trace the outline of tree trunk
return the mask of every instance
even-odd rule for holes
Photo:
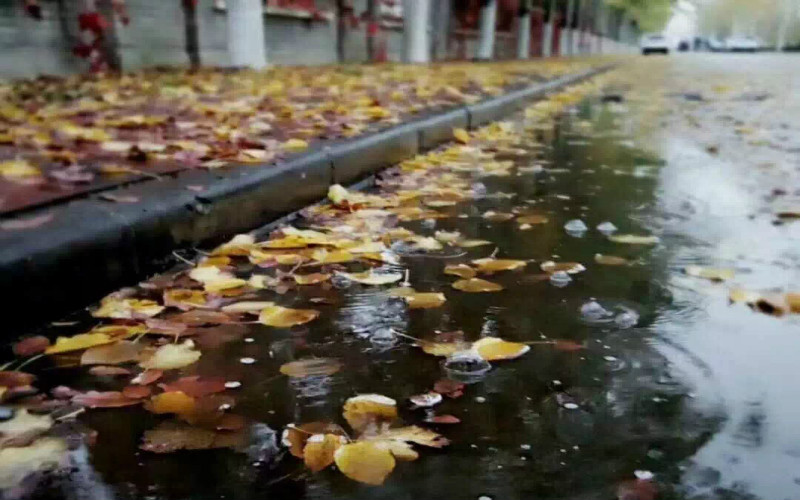
[[[197,8],[195,0],[182,0],[182,5],[184,14],[185,28],[185,47],[191,69],[195,70],[199,68],[201,64],[199,41],[199,35],[197,17]]]
[[[345,49],[347,33],[347,17],[349,16],[350,12],[346,4],[345,0],[337,0],[336,5],[337,28],[336,35],[336,43],[337,61],[342,64],[345,60]]]
[[[517,52],[517,58],[522,59],[528,59],[530,55],[530,43],[531,21],[531,0],[523,0],[519,10],[518,23]]]
[[[379,30],[378,9],[377,4],[378,0],[367,0],[367,15],[366,38],[367,57],[369,62],[375,62],[377,55],[377,38]]]
[[[479,40],[477,54],[477,58],[481,60],[491,60],[494,55],[495,34],[497,9],[497,0],[482,0],[479,23]]]
[[[430,5],[428,0],[404,0],[403,5],[404,27],[404,58],[406,62],[413,63],[430,63],[429,23],[430,11]]]
[[[122,69],[122,63],[119,51],[119,44],[116,31],[116,25],[115,14],[112,4],[110,0],[102,0],[98,2],[97,10],[108,20],[108,29],[103,35],[102,41],[103,51],[110,71],[120,73]]]
[[[574,45],[573,41],[574,37],[573,23],[575,15],[575,0],[568,0],[567,7],[565,27],[566,31],[566,51],[561,51],[567,53],[565,54],[570,56],[574,54],[574,50],[573,49]]]

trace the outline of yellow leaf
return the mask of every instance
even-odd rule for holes
[[[150,317],[155,316],[164,310],[164,306],[160,305],[154,301],[146,299],[125,298],[121,298],[114,296],[108,296],[101,300],[100,307],[92,312],[92,316],[99,317],[121,319],[130,319],[141,316]]]
[[[76,335],[72,337],[58,337],[55,343],[44,351],[47,354],[54,354],[73,351],[86,349],[95,346],[112,343],[113,339],[107,335],[102,333],[85,333]]]
[[[585,271],[585,267],[581,264],[576,262],[561,262],[547,261],[540,264],[540,268],[545,272],[550,274],[561,271],[571,274],[576,274]]]
[[[434,356],[447,357],[455,353],[469,348],[471,344],[464,342],[436,342],[422,341],[417,344],[426,353]]]
[[[549,221],[548,217],[542,215],[534,214],[529,215],[519,216],[516,220],[519,225],[528,224],[532,225],[543,224],[547,223]]]
[[[454,243],[457,246],[464,248],[471,248],[480,246],[491,245],[494,243],[488,240],[472,239],[466,239],[464,240],[460,240]]]
[[[346,188],[345,188],[339,184],[336,184],[329,187],[328,192],[328,198],[333,204],[337,205],[341,204],[348,199],[349,193]]]
[[[354,480],[371,485],[381,485],[395,467],[395,459],[392,453],[385,447],[373,441],[362,441],[341,446],[337,449],[334,455],[335,462],[340,471],[346,476]]]
[[[527,262],[522,260],[504,259],[484,258],[471,261],[478,269],[478,271],[488,274],[492,274],[496,272],[520,269],[526,266]]]
[[[299,285],[311,285],[321,283],[329,280],[332,275],[325,273],[311,273],[313,274],[301,275],[293,275],[295,282]]]
[[[236,313],[259,313],[264,309],[275,305],[274,302],[266,301],[241,301],[243,302],[238,302],[222,307],[222,311]]]
[[[372,424],[377,424],[390,422],[397,417],[397,406],[396,401],[388,397],[376,394],[365,394],[349,398],[345,403],[343,410],[343,416],[353,429],[361,433]]]
[[[484,359],[488,361],[507,360],[516,358],[524,354],[530,350],[530,346],[521,343],[509,342],[496,337],[486,337],[476,341],[473,345],[473,349]]]
[[[430,292],[426,293],[415,293],[403,296],[410,309],[423,309],[440,307],[442,305],[446,302],[446,296],[442,293],[437,293]]]
[[[206,293],[200,290],[184,289],[169,289],[164,292],[164,301],[166,305],[171,305],[179,307],[196,308],[203,307],[207,305],[208,298]]]
[[[687,266],[684,270],[687,275],[707,279],[713,281],[723,281],[733,279],[735,275],[735,271],[733,269],[713,268],[707,268],[693,265],[691,266]]]
[[[618,235],[612,235],[608,237],[609,240],[616,243],[639,245],[653,245],[659,242],[659,237],[648,235],[620,234]]]
[[[367,271],[356,273],[336,272],[337,275],[342,276],[352,281],[367,285],[383,285],[393,283],[400,281],[403,277],[403,273],[376,273],[371,269]]]
[[[477,278],[473,278],[469,279],[458,280],[451,285],[454,289],[472,293],[487,292],[496,292],[504,289],[502,286],[498,284],[485,280]]]
[[[263,309],[259,316],[259,322],[267,326],[282,328],[287,328],[298,325],[307,323],[317,318],[320,314],[317,310],[297,309],[286,308],[276,305],[272,305]]]
[[[468,144],[471,138],[469,132],[462,128],[454,128],[453,131],[453,135],[455,139],[459,142],[463,144]]]
[[[196,405],[195,399],[181,391],[167,391],[154,396],[145,404],[145,408],[149,411],[156,414],[170,414],[188,415],[194,412]]]
[[[38,177],[42,175],[40,170],[25,160],[9,160],[7,161],[0,162],[0,176],[10,179],[20,179]]]
[[[222,278],[217,280],[204,283],[204,289],[209,292],[218,292],[240,288],[247,285],[247,281],[243,279],[232,277]]]
[[[147,369],[154,369],[165,370],[182,368],[196,362],[201,356],[201,352],[194,349],[194,344],[191,340],[187,340],[180,344],[167,344],[160,347],[156,350],[150,358],[141,362],[140,366]]]
[[[309,358],[295,361],[283,364],[280,368],[281,373],[290,377],[297,378],[302,378],[316,376],[328,376],[336,373],[341,369],[342,365],[338,360],[327,358]]]
[[[283,147],[285,151],[292,152],[299,152],[307,149],[309,145],[307,141],[300,139],[292,138],[283,143]]]
[[[15,488],[19,488],[21,479],[38,472],[43,472],[53,469],[60,464],[66,464],[68,460],[68,445],[62,438],[44,437],[36,440],[28,446],[16,447],[7,447],[0,450],[0,488],[4,491],[11,491]]]
[[[344,437],[333,434],[314,434],[308,438],[303,452],[305,465],[313,472],[321,471],[333,463],[335,453],[344,443]]]
[[[412,447],[409,443],[402,441],[388,440],[378,439],[368,439],[368,441],[375,443],[375,445],[383,448],[389,451],[393,455],[395,459],[403,461],[414,461],[420,456]]]
[[[311,254],[311,258],[319,263],[324,264],[341,263],[348,262],[355,260],[355,256],[349,252],[341,250],[334,250],[330,251],[323,248],[316,248]]]
[[[457,276],[462,278],[467,279],[475,277],[477,273],[474,269],[469,266],[465,264],[459,264],[455,265],[447,265],[444,270],[445,274]]]
[[[409,442],[429,447],[440,448],[449,444],[448,440],[436,432],[417,426],[406,426],[408,427],[393,428],[379,433],[375,439]]]

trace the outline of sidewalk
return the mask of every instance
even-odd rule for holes
[[[18,311],[14,325],[24,324],[45,306],[56,315],[101,296],[110,289],[134,283],[163,266],[163,259],[174,250],[217,241],[266,223],[322,198],[331,184],[348,184],[451,138],[454,127],[473,128],[519,109],[523,100],[580,79],[609,61],[587,60],[437,65],[426,67],[394,65],[314,68],[277,68],[263,73],[208,71],[193,75],[165,72],[128,75],[119,80],[97,79],[19,81],[2,89],[8,103],[0,112],[5,125],[1,170],[0,268],[4,277],[0,286]],[[53,283],[81,283],[80,287],[53,286]]]

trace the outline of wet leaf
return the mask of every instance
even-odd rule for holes
[[[145,404],[145,408],[149,411],[156,414],[169,414],[188,415],[193,413],[196,407],[194,398],[180,391],[169,391],[155,395]]]
[[[446,296],[442,293],[432,293],[434,292],[425,293],[415,292],[415,293],[407,295],[403,297],[408,305],[409,309],[419,309],[436,308],[442,306],[446,301]]]
[[[26,437],[35,437],[49,430],[55,421],[48,415],[37,415],[30,413],[24,408],[19,408],[15,410],[13,418],[0,423],[0,448],[1,448],[15,441],[25,440]]]
[[[131,385],[123,388],[121,392],[123,396],[133,399],[143,399],[149,397],[151,394],[151,389],[149,386],[139,385]]]
[[[365,394],[349,398],[345,403],[343,410],[343,416],[350,426],[356,431],[361,432],[372,426],[388,423],[397,418],[397,406],[396,401],[385,396],[374,394]]]
[[[689,276],[698,277],[714,281],[724,281],[733,279],[735,275],[735,271],[732,269],[714,268],[710,268],[698,266],[688,266],[684,268],[684,272]]]
[[[420,341],[418,344],[425,353],[436,356],[442,357],[446,357],[451,355],[466,348],[469,348],[470,344],[461,342],[438,342]]]
[[[556,340],[553,345],[556,350],[568,352],[573,352],[585,349],[587,347],[583,344],[568,340]]]
[[[243,434],[221,432],[200,428],[177,422],[168,421],[160,424],[154,429],[145,432],[140,446],[142,450],[155,453],[169,453],[181,450],[195,450],[238,447],[244,443]]]
[[[428,429],[416,426],[409,426],[405,427],[397,428],[387,430],[380,433],[377,438],[383,440],[392,440],[410,442],[424,446],[430,447],[439,448],[449,445],[449,440],[437,433]]]
[[[0,371],[0,387],[10,388],[30,386],[36,378],[34,375],[25,372],[17,371]]]
[[[327,358],[309,358],[295,361],[284,364],[280,367],[280,372],[285,375],[295,378],[301,378],[323,376],[329,376],[334,374],[341,370],[342,365],[338,360]]]
[[[532,225],[544,224],[549,222],[549,218],[543,215],[535,214],[528,215],[524,215],[517,217],[516,222],[521,225],[527,224]]]
[[[76,335],[72,337],[58,337],[55,344],[46,349],[44,353],[51,354],[55,354],[86,349],[92,347],[111,343],[114,339],[103,333],[85,333]]]
[[[415,407],[422,408],[426,408],[434,406],[442,401],[442,395],[437,392],[430,392],[416,395],[410,397],[409,400]]]
[[[163,370],[182,368],[196,362],[201,356],[201,352],[194,349],[194,344],[191,340],[187,340],[180,344],[167,344],[158,348],[149,359],[144,360],[140,364],[143,368]]]
[[[226,390],[224,377],[207,377],[194,375],[196,376],[190,376],[182,377],[170,383],[160,384],[160,386],[166,393],[171,392],[180,392],[193,398],[201,398],[210,394],[222,392]]]
[[[530,351],[530,346],[525,344],[506,341],[496,337],[484,337],[473,344],[472,348],[484,359],[488,361],[508,360],[517,358]]]
[[[130,370],[123,368],[115,366],[94,366],[89,369],[89,373],[95,376],[104,376],[117,377],[128,376],[131,374]]]
[[[116,391],[99,392],[97,391],[88,391],[88,392],[76,395],[70,400],[75,404],[91,408],[110,408],[130,406],[141,403],[140,399],[126,397],[122,392]]]
[[[45,351],[50,346],[50,342],[48,338],[43,336],[32,336],[24,339],[14,344],[12,350],[14,354],[20,357],[26,357],[41,353]]]
[[[473,239],[463,239],[465,240],[460,240],[454,243],[457,246],[464,248],[470,248],[495,244],[492,242],[487,240]]]
[[[576,262],[562,262],[546,261],[539,265],[542,271],[552,274],[558,272],[565,272],[569,274],[576,274],[585,271],[585,267],[581,264]]]
[[[463,396],[465,384],[461,382],[454,381],[450,379],[445,378],[439,380],[434,384],[433,389],[436,392],[453,399]]]
[[[334,456],[337,450],[346,442],[342,436],[331,434],[314,434],[308,438],[303,452],[305,465],[313,472],[319,472],[334,463]]]
[[[238,302],[222,307],[222,311],[234,313],[248,313],[259,314],[263,309],[275,306],[275,302],[265,301],[244,301],[242,302]]]
[[[602,265],[619,266],[629,265],[633,262],[625,258],[617,256],[600,254],[595,254],[594,261]]]
[[[475,277],[477,273],[476,270],[467,265],[463,264],[458,264],[456,265],[449,265],[445,266],[444,272],[445,274],[457,276],[462,278],[467,279]]]
[[[143,385],[147,385],[151,384],[160,379],[163,375],[163,371],[156,369],[149,369],[151,370],[146,370],[141,373],[130,382],[136,384]]]
[[[102,300],[99,308],[92,312],[92,316],[102,318],[129,319],[144,317],[151,317],[155,316],[164,310],[164,306],[160,305],[154,301],[146,299],[122,298],[113,295],[107,297]]]
[[[462,421],[453,415],[446,414],[444,415],[438,415],[427,417],[424,422],[435,424],[457,424]]]
[[[299,425],[292,423],[288,424],[283,433],[282,438],[283,445],[288,447],[291,454],[298,458],[303,458],[305,445],[309,437],[316,434],[327,434],[344,435],[343,430],[335,424],[324,422],[312,422]]]
[[[376,286],[394,283],[403,279],[403,273],[376,273],[371,269],[364,272],[356,273],[336,272],[337,275],[342,276],[352,281],[367,285],[376,285]]]
[[[492,211],[494,210],[489,210],[483,214],[483,218],[492,222],[501,222],[509,220],[514,218],[514,214],[510,213],[498,212]]]
[[[470,137],[469,132],[462,128],[453,128],[453,136],[455,140],[463,144],[468,144],[471,138]]]
[[[47,213],[36,216],[10,219],[2,221],[0,221],[0,229],[7,230],[21,230],[37,228],[52,220],[54,216],[53,213]]]
[[[471,293],[490,292],[495,292],[503,290],[502,286],[498,284],[485,280],[477,278],[473,278],[469,279],[459,280],[450,285],[455,289]]]
[[[636,245],[652,245],[656,244],[660,241],[657,236],[645,235],[623,234],[616,235],[611,235],[607,238],[611,241],[616,243]]]
[[[321,264],[328,264],[349,262],[356,259],[355,255],[347,251],[341,250],[329,250],[322,248],[317,248],[311,254],[311,258]]]
[[[182,289],[169,289],[164,292],[163,298],[165,306],[171,307],[175,307],[184,311],[197,308],[209,307],[209,298],[208,293],[200,290]]]
[[[190,326],[199,326],[208,325],[229,324],[236,323],[237,319],[224,312],[203,310],[192,310],[183,313],[171,316],[169,319],[174,322],[183,323]]]
[[[294,274],[293,278],[298,285],[312,285],[324,282],[329,280],[331,276],[330,274],[322,273],[311,273],[313,274],[300,275]]]
[[[381,485],[395,467],[395,459],[392,453],[378,443],[369,441],[363,441],[344,445],[338,448],[334,455],[336,465],[344,475],[354,480],[371,485]]]
[[[149,318],[145,322],[149,334],[160,334],[178,337],[187,331],[188,325],[183,323],[164,319]]]
[[[526,261],[520,260],[504,259],[485,258],[474,260],[472,262],[477,268],[479,272],[487,274],[492,274],[496,272],[515,270],[523,268],[527,265]]]
[[[617,488],[617,500],[653,500],[657,497],[658,489],[652,482],[653,481],[636,479],[636,480],[625,481],[619,484]]]
[[[314,310],[285,308],[277,305],[273,305],[262,310],[259,316],[259,322],[267,326],[282,328],[289,328],[293,326],[304,324],[314,320],[320,315],[319,311]]]
[[[128,341],[120,341],[113,344],[104,345],[88,348],[82,355],[80,361],[81,365],[101,364],[106,365],[113,365],[137,360],[142,348],[140,344]]]

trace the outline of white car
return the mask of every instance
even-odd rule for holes
[[[653,34],[646,34],[641,37],[640,43],[640,47],[643,55],[647,55],[655,53],[665,54],[669,54],[670,50],[670,44],[668,39],[664,35],[655,33]]]
[[[760,44],[756,38],[747,36],[733,36],[725,39],[725,45],[727,50],[737,52],[755,52],[760,48]]]

